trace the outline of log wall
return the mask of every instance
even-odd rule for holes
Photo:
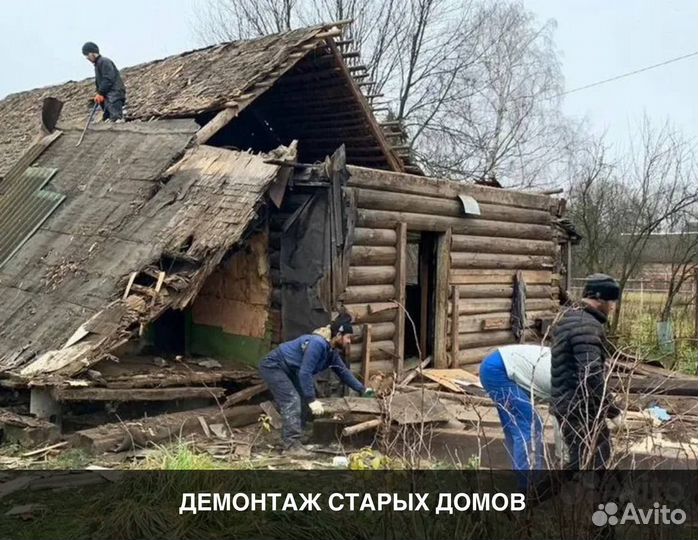
[[[434,362],[437,367],[453,367],[476,364],[497,347],[514,342],[510,320],[514,275],[521,269],[527,286],[527,316],[530,326],[538,319],[552,318],[557,308],[557,278],[555,271],[559,254],[552,223],[559,201],[548,196],[483,187],[350,166],[349,189],[353,190],[357,203],[356,229],[349,273],[349,285],[345,293],[345,304],[354,314],[358,325],[371,324],[370,365],[372,371],[398,365],[405,329],[396,300],[400,298],[401,248],[399,225],[403,222],[408,232],[434,231],[451,240],[438,248],[442,291],[437,291],[437,331]],[[481,216],[466,216],[458,195],[470,195],[479,202]],[[350,350],[351,366],[358,371],[362,353],[362,339],[359,331]],[[534,332],[529,330],[526,338],[534,340]]]

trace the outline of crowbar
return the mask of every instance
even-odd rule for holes
[[[95,104],[87,121],[81,135],[79,140],[76,145],[76,147],[80,145],[83,140],[87,130],[100,104],[96,103]]]

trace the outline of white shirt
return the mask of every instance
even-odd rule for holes
[[[524,344],[501,346],[498,350],[503,360],[507,374],[511,380],[529,392],[533,391],[535,396],[546,401],[550,400],[551,396],[551,349],[540,345]]]

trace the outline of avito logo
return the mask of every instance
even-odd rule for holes
[[[684,523],[687,517],[685,511],[681,509],[670,509],[665,505],[661,505],[657,502],[654,503],[652,508],[644,509],[638,508],[631,502],[626,505],[620,517],[617,503],[611,502],[607,503],[598,505],[598,509],[592,515],[592,522],[597,526],[601,527],[607,524],[613,526],[620,524],[632,523],[639,525],[680,525]]]

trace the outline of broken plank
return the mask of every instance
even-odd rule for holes
[[[344,397],[340,398],[320,398],[326,414],[341,414],[354,413],[381,414],[381,409],[378,400],[358,397]]]
[[[261,384],[254,385],[237,392],[228,396],[225,401],[223,405],[224,408],[227,408],[239,403],[246,401],[259,394],[263,392],[267,389],[266,383],[259,383]]]
[[[229,427],[239,427],[256,422],[262,412],[258,405],[245,405],[226,409],[218,407],[210,407],[150,417],[138,420],[104,425],[76,432],[71,439],[72,446],[99,453],[124,451],[154,443],[170,440],[175,440],[196,433],[203,433],[199,416],[210,426],[219,422]]]
[[[368,385],[370,370],[370,359],[371,337],[371,325],[367,324],[363,324],[362,344],[361,357],[361,379],[364,385]]]
[[[346,437],[354,435],[380,426],[383,420],[376,418],[359,423],[351,426],[345,427],[342,431],[342,436]]]
[[[270,419],[271,426],[275,429],[280,429],[282,426],[282,419],[275,406],[272,401],[265,401],[260,404],[260,406],[263,411]]]
[[[92,387],[59,387],[53,389],[52,394],[57,401],[111,401],[120,402],[143,401],[166,401],[184,399],[218,399],[223,397],[226,389],[218,387],[180,387],[158,388],[143,388],[119,389]]]

